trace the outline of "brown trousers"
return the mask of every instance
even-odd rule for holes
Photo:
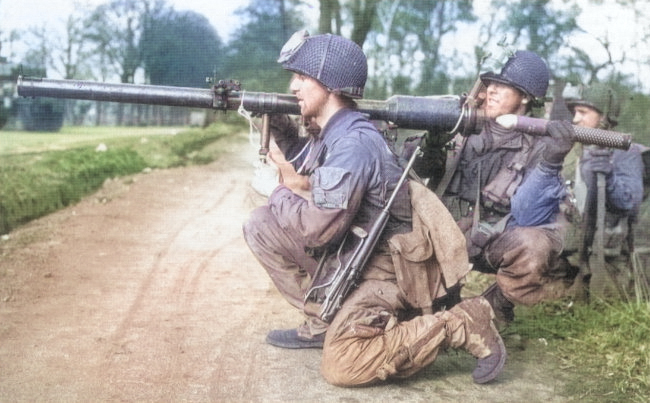
[[[291,305],[304,312],[304,298],[312,283],[312,278],[318,265],[317,260],[305,252],[305,245],[301,238],[282,228],[268,206],[262,206],[252,211],[250,219],[243,226],[244,237],[253,254],[264,268],[278,290]],[[314,316],[307,316],[305,326],[299,327],[299,334],[305,338],[324,333],[327,329],[327,324]]]
[[[543,300],[555,299],[563,295],[567,290],[567,275],[565,262],[559,258],[563,248],[564,231],[561,226],[545,226],[541,227],[516,227],[507,229],[493,240],[484,250],[484,257],[489,265],[497,270],[497,283],[508,300],[516,304],[532,305]]]
[[[465,348],[478,358],[490,353],[484,344],[483,337],[490,329],[477,328],[473,334],[467,326],[467,318],[478,322],[491,320],[493,314],[488,302],[482,297],[465,300],[449,310],[416,316],[411,319],[400,320],[400,316],[406,307],[404,299],[395,283],[389,281],[365,280],[347,299],[333,321],[326,335],[320,372],[329,383],[339,386],[361,386],[392,378],[402,378],[410,376],[435,361],[441,348]]]
[[[420,370],[435,360],[441,348],[465,348],[481,338],[467,334],[465,323],[469,311],[485,311],[485,304],[490,313],[489,303],[482,298],[467,300],[447,311],[416,316],[411,319],[405,319],[404,314],[412,311],[397,283],[392,257],[387,254],[374,253],[364,274],[364,280],[347,299],[329,327],[316,317],[307,315],[307,326],[299,327],[299,334],[306,336],[319,334],[327,330],[323,352],[321,371],[325,379],[332,384],[342,386],[366,385],[392,377],[406,377]],[[311,280],[318,262],[306,253],[302,243],[279,225],[267,206],[253,210],[251,218],[244,226],[244,237],[254,255],[265,269],[280,292],[291,305],[305,312],[303,298],[311,284]]]
[[[298,333],[304,337],[311,337],[325,332],[329,325],[316,316],[320,307],[306,306],[304,300],[305,296],[311,287],[313,278],[319,262],[305,252],[305,246],[300,237],[296,237],[290,232],[281,227],[267,205],[254,210],[249,221],[245,223],[243,229],[244,237],[253,254],[264,268],[280,293],[290,304],[305,314],[306,318],[306,323],[298,328]],[[387,254],[374,253],[368,262],[364,274],[364,278],[396,281],[396,277],[391,256]]]

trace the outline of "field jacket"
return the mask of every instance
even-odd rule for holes
[[[417,181],[409,181],[412,210],[412,232],[391,236],[389,242],[398,285],[406,300],[412,307],[422,309],[424,313],[430,313],[432,301],[446,295],[446,290],[460,282],[471,269],[464,235],[447,209],[433,192]]]

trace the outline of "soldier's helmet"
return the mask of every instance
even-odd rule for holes
[[[621,105],[616,93],[612,88],[607,85],[601,83],[597,83],[590,86],[585,86],[579,89],[579,97],[566,99],[566,104],[573,115],[575,107],[579,105],[584,106],[591,107],[603,116],[604,122],[602,122],[604,128],[614,128],[617,124]]]
[[[328,34],[309,36],[307,31],[303,30],[295,33],[284,46],[281,51],[278,61],[284,69],[313,78],[321,83],[331,91],[352,98],[362,98],[367,77],[368,67],[366,56],[360,47],[352,41],[336,35]]]
[[[550,72],[545,62],[535,52],[519,50],[508,59],[499,74],[489,72],[479,75],[485,85],[489,85],[489,82],[496,82],[508,85],[518,89],[533,99],[544,97],[548,88],[550,77]]]

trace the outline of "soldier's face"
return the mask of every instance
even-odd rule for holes
[[[301,114],[307,119],[318,118],[322,113],[324,107],[327,102],[330,92],[322,85],[317,81],[305,75],[294,74],[290,84],[290,91],[297,97],[299,105],[301,109]]]
[[[602,116],[598,111],[590,107],[581,105],[574,106],[574,111],[573,124],[584,127],[593,128],[598,128],[601,120]]]
[[[485,113],[487,118],[495,118],[502,115],[509,114],[514,114],[521,115],[525,110],[525,104],[527,101],[526,97],[521,92],[514,88],[507,85],[496,82],[492,82],[487,86],[485,106]]]

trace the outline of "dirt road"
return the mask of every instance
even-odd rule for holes
[[[475,360],[464,352],[447,351],[429,368],[411,379],[365,388],[343,389],[326,384],[319,375],[320,350],[287,351],[264,344],[264,336],[270,329],[292,327],[300,323],[302,317],[285,303],[246,247],[240,229],[250,210],[266,201],[249,187],[256,151],[246,143],[232,144],[232,152],[212,165],[158,171],[108,182],[101,191],[76,205],[24,226],[0,242],[0,401],[7,402],[291,402],[563,402],[569,400],[561,394],[563,373],[542,343],[507,343],[511,356],[499,381],[483,386],[472,384],[471,375]]]

